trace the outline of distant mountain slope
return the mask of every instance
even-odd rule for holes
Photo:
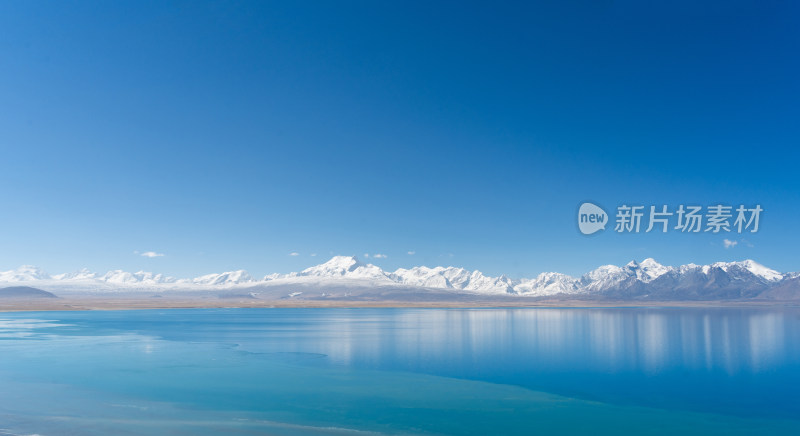
[[[16,286],[10,287],[0,288],[0,298],[57,298],[57,296],[52,293],[36,288],[25,286]]]
[[[311,286],[316,289],[358,287],[404,289],[425,292],[436,290],[448,291],[441,295],[457,293],[491,296],[548,297],[679,300],[762,299],[800,300],[800,273],[783,274],[750,260],[735,262],[719,262],[708,265],[665,266],[652,259],[631,262],[623,266],[603,265],[579,277],[546,271],[531,279],[512,279],[505,276],[491,277],[479,271],[449,266],[400,268],[390,273],[375,265],[362,263],[354,256],[335,256],[326,262],[295,273],[269,275],[257,280],[243,270],[204,275],[193,279],[180,279],[142,271],[133,273],[117,270],[99,274],[87,270],[51,276],[37,267],[26,265],[11,271],[0,272],[0,283],[24,283],[59,292],[90,292],[192,290],[227,290],[296,285]]]

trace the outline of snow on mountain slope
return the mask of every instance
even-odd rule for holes
[[[322,276],[329,277],[344,276],[353,271],[362,264],[353,256],[335,256],[328,261],[322,264],[310,267],[297,274],[304,276]]]
[[[409,269],[398,269],[388,277],[399,283],[419,287],[441,288],[492,293],[508,293],[512,291],[513,282],[505,276],[497,277],[487,277],[479,271],[470,271],[462,268],[448,267],[439,267],[431,268],[422,266]]]
[[[99,279],[99,280],[107,283],[124,285],[129,284],[147,284],[151,285],[175,283],[177,280],[171,277],[167,277],[162,274],[153,274],[155,273],[141,271],[133,273],[127,272],[120,270],[114,270],[108,272]]]
[[[580,286],[583,291],[587,293],[596,293],[619,286],[624,281],[631,279],[632,275],[630,268],[611,265],[604,265],[582,276],[580,280]]]
[[[580,290],[586,293],[603,293],[612,290],[626,289],[636,284],[647,284],[663,276],[675,272],[675,268],[662,265],[649,257],[640,263],[632,261],[622,267],[611,265],[604,265],[588,273],[581,277],[579,286]]]
[[[673,270],[674,268],[665,266],[657,262],[653,258],[648,258],[640,263],[633,261],[627,265],[635,274],[638,279],[644,282],[649,282]]]
[[[496,294],[504,294],[513,293],[513,287],[515,283],[510,279],[504,275],[497,277],[489,277],[484,275],[479,271],[475,271],[470,274],[468,279],[464,285],[463,290],[479,292],[486,292]]]
[[[216,274],[211,274],[205,275],[192,279],[192,283],[199,285],[210,285],[214,286],[219,285],[231,285],[251,283],[255,280],[244,270],[236,270],[238,271],[233,271]]]
[[[26,281],[47,280],[51,278],[46,272],[39,268],[31,265],[22,265],[16,269],[2,272],[0,272],[0,282],[19,282]]]
[[[388,280],[388,275],[376,265],[360,263],[355,256],[335,256],[331,259],[323,264],[308,268],[295,275],[298,276],[321,277],[343,277],[361,279],[369,279]]]
[[[89,280],[97,278],[97,273],[92,272],[86,268],[82,269],[74,272],[68,273],[64,273],[52,276],[53,279],[58,280]]]
[[[406,269],[401,268],[395,271],[390,277],[395,281],[399,283],[411,286],[418,287],[447,288],[453,288],[453,286],[444,274],[445,268],[441,267],[430,268],[422,266]]]
[[[561,294],[572,294],[580,292],[579,280],[565,274],[548,272],[539,274],[535,279],[522,281],[513,288],[515,292],[522,295],[543,296]]]
[[[328,261],[296,273],[268,275],[258,281],[243,270],[205,275],[191,279],[177,279],[160,274],[141,271],[133,273],[120,270],[113,270],[101,275],[85,269],[79,271],[51,276],[37,267],[25,265],[13,270],[0,272],[0,283],[34,282],[45,285],[50,290],[65,289],[198,290],[217,288],[248,287],[285,283],[348,286],[399,286],[417,289],[442,289],[483,295],[516,295],[538,297],[558,295],[593,295],[617,298],[637,298],[681,296],[685,298],[752,298],[783,283],[795,283],[799,274],[783,274],[750,260],[735,262],[719,262],[705,266],[691,264],[675,267],[665,266],[650,258],[640,262],[632,261],[624,266],[604,265],[577,278],[554,272],[541,273],[534,279],[513,280],[505,276],[493,277],[476,270],[472,271],[456,267],[432,267],[420,266],[388,272],[375,265],[362,263],[354,256],[335,256]],[[781,295],[787,295],[782,287]]]
[[[746,261],[734,262],[718,262],[709,266],[712,267],[717,267],[730,274],[735,274],[739,276],[748,273],[754,276],[769,282],[775,282],[783,279],[784,275],[776,271],[766,267],[752,260],[744,260]]]

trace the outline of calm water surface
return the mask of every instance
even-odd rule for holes
[[[229,434],[254,435],[381,434],[507,435],[553,434],[800,434],[800,308],[707,309],[681,308],[542,309],[255,309],[0,313],[0,435]]]

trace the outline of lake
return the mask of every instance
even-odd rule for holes
[[[317,435],[384,434],[418,435],[645,434],[800,434],[800,308],[563,308],[485,309],[214,309],[0,313],[0,435]]]

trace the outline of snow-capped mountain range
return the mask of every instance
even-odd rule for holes
[[[14,270],[0,272],[0,285],[22,283],[53,291],[64,290],[204,290],[250,288],[276,284],[313,283],[322,288],[327,284],[341,286],[388,286],[424,289],[450,290],[463,293],[498,296],[503,295],[542,297],[562,295],[575,296],[600,296],[618,298],[705,299],[754,298],[800,298],[800,273],[780,273],[750,260],[735,262],[720,262],[707,265],[690,264],[676,267],[662,265],[649,257],[640,263],[633,261],[624,266],[604,265],[577,278],[554,272],[541,273],[535,278],[514,280],[505,276],[491,277],[480,272],[454,267],[431,267],[421,266],[388,272],[374,265],[363,263],[353,256],[336,256],[326,262],[295,273],[269,275],[257,280],[243,270],[206,275],[191,279],[180,279],[142,271],[133,273],[117,270],[99,274],[85,269],[71,273],[51,275],[34,266],[22,266]]]

